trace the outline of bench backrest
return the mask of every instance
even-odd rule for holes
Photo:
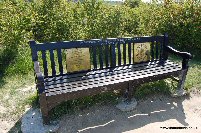
[[[142,43],[149,42],[151,43],[150,54],[150,61],[160,60],[167,59],[167,54],[164,53],[164,45],[167,45],[168,41],[168,37],[167,35],[164,35],[160,36],[145,36],[141,37],[123,38],[119,38],[97,39],[87,40],[67,41],[61,42],[41,43],[37,43],[34,41],[30,41],[30,45],[32,53],[32,60],[34,61],[38,61],[38,59],[42,59],[41,62],[43,67],[44,75],[45,77],[52,76],[60,75],[68,73],[66,70],[66,64],[65,62],[66,58],[64,57],[65,51],[65,49],[80,48],[89,48],[90,50],[90,58],[92,67],[91,70],[102,69],[108,68],[109,69],[115,68],[116,66],[120,66],[125,65],[132,64],[136,63],[133,60],[133,48],[132,48],[135,44],[136,43]]]

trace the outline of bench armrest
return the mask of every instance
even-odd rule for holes
[[[34,61],[34,69],[35,79],[39,93],[39,94],[43,92],[45,90],[44,81],[44,77],[40,69],[40,66],[38,61]]]
[[[165,49],[167,52],[177,55],[183,58],[184,59],[192,59],[192,55],[190,53],[186,52],[181,52],[175,49],[170,46],[166,46]]]
[[[175,49],[170,46],[165,46],[165,51],[167,51],[169,53],[177,55],[183,58],[182,63],[182,69],[187,69],[188,67],[188,62],[191,58],[192,60],[192,55],[190,53],[186,52],[182,52]]]

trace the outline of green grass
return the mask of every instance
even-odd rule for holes
[[[9,119],[15,118],[19,118],[21,113],[23,113],[26,104],[28,103],[28,104],[32,102],[32,100],[30,101],[29,99],[35,95],[36,95],[34,91],[28,86],[33,86],[34,78],[32,74],[27,74],[29,75],[22,75],[4,76],[5,77],[1,78],[0,85],[0,102],[3,107],[7,108],[7,112],[5,114],[1,114],[0,112],[0,117],[9,117]]]

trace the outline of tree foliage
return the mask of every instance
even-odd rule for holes
[[[4,72],[8,71],[12,73],[18,72],[25,73],[32,69],[30,50],[27,42],[33,39],[40,42],[61,41],[67,40],[114,37],[146,35],[155,35],[167,33],[169,34],[171,39],[170,42],[176,46],[183,48],[201,49],[201,3],[193,0],[188,0],[183,3],[175,3],[169,0],[165,4],[153,3],[143,3],[139,0],[128,0],[124,5],[109,5],[96,0],[85,0],[81,2],[74,2],[63,0],[39,0],[35,1],[13,0],[6,0],[4,1],[0,1],[0,70]]]

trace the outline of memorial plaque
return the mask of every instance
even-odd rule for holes
[[[150,60],[150,43],[137,43],[133,44],[134,46],[134,62],[142,62]]]
[[[74,48],[70,49],[67,49],[66,52],[67,52],[66,56],[67,68],[67,72],[73,72],[78,71],[87,70],[91,69],[90,59],[90,55],[89,48]]]

